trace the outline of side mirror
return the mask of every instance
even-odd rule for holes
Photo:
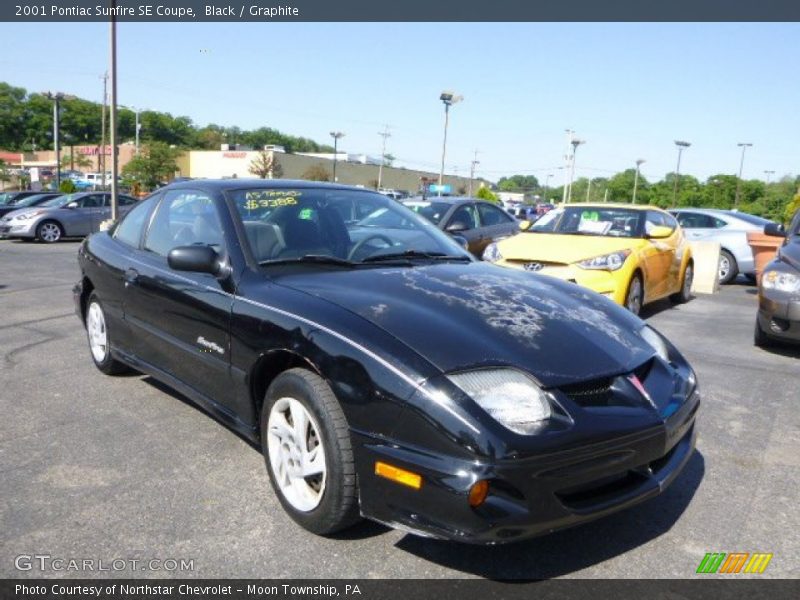
[[[466,222],[460,221],[456,221],[451,223],[445,228],[448,233],[453,233],[465,231],[471,229]]]
[[[532,226],[533,224],[534,223],[528,220],[523,220],[518,223],[518,226],[521,231],[525,231],[529,230]]]
[[[661,239],[669,237],[674,231],[672,228],[664,226],[655,226],[651,228],[650,232],[646,234],[646,237],[652,239]]]
[[[770,223],[766,225],[765,224],[763,232],[765,235],[779,237],[786,237],[785,229],[782,225],[774,223]]]
[[[208,273],[216,276],[220,275],[223,269],[219,256],[215,250],[209,246],[203,245],[192,245],[188,246],[180,246],[172,249],[168,254],[168,266],[174,270],[181,271]]]
[[[79,203],[77,201],[73,201],[68,203],[65,205],[65,208],[72,209],[77,208],[79,207]]]
[[[451,236],[464,250],[468,250],[468,240],[463,236],[456,234],[451,235]]]

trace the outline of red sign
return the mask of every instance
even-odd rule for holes
[[[94,156],[102,154],[111,155],[111,147],[112,146],[108,145],[103,148],[96,146],[83,146],[78,149],[78,153],[83,155],[87,155]]]
[[[236,159],[244,158],[247,156],[246,152],[224,152],[223,155],[224,158],[238,158]]]

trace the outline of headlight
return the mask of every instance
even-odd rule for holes
[[[35,217],[39,215],[43,211],[32,211],[34,212],[24,213],[16,216],[11,219],[11,220],[15,220],[19,221],[28,220]]]
[[[765,272],[762,279],[762,285],[764,289],[771,289],[790,293],[800,291],[800,277],[794,274],[788,272],[773,270]]]
[[[531,434],[536,432],[551,415],[551,406],[546,393],[529,378],[521,372],[513,369],[501,368],[482,370],[453,374],[447,377],[467,394],[491,416],[508,429],[520,434]]]
[[[502,259],[502,255],[499,250],[497,243],[492,242],[485,249],[482,255],[482,259],[485,261],[494,263]]]
[[[664,341],[661,336],[648,326],[646,326],[640,330],[640,335],[656,352],[658,356],[666,362],[670,362],[668,349]]]
[[[591,258],[577,263],[580,268],[587,269],[605,270],[614,271],[620,269],[627,258],[631,254],[631,250],[623,250],[616,252]]]

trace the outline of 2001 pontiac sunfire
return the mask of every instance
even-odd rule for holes
[[[328,534],[351,525],[361,516],[424,535],[481,543],[511,541],[569,526],[619,510],[658,494],[676,477],[693,453],[699,396],[694,372],[673,345],[636,317],[598,295],[565,281],[477,262],[452,239],[398,203],[374,192],[312,182],[201,181],[173,184],[136,206],[114,229],[88,237],[79,250],[81,278],[74,291],[78,313],[86,326],[92,359],[100,370],[111,375],[129,366],[161,380],[197,402],[230,427],[261,444],[272,484],[288,515],[311,532]]]

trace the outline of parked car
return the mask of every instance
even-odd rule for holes
[[[34,193],[30,195],[26,195],[20,198],[16,198],[13,203],[5,204],[0,204],[0,217],[1,217],[9,213],[23,208],[27,208],[37,206],[46,201],[61,195],[60,193],[49,193]]]
[[[539,218],[543,216],[556,207],[555,205],[550,203],[538,203],[535,208],[536,213],[536,217]]]
[[[402,201],[404,205],[428,220],[445,232],[466,238],[469,251],[476,257],[480,257],[487,245],[500,239],[516,234],[519,230],[517,220],[496,204],[472,198],[454,197],[430,197],[426,199],[416,198]]]
[[[91,360],[108,375],[131,367],[171,386],[261,448],[274,491],[287,513],[300,525],[317,534],[332,534],[364,517],[424,535],[478,543],[507,542],[588,521],[654,497],[674,481],[693,453],[699,396],[694,371],[673,345],[641,320],[604,299],[556,279],[501,269],[476,260],[441,231],[397,202],[368,190],[318,182],[207,180],[175,184],[141,202],[111,230],[91,235],[79,248],[80,280],[73,290],[77,313],[86,327]],[[389,226],[353,241],[336,205],[363,202],[404,218],[417,229],[412,247]],[[183,214],[197,215],[188,228]]]
[[[751,231],[763,231],[764,226],[773,222],[756,216],[736,211],[694,208],[682,208],[669,211],[676,217],[689,241],[708,241],[720,243],[719,280],[720,284],[726,284],[733,281],[740,273],[755,281],[755,268],[752,251],[747,241],[747,233]]]
[[[500,265],[554,276],[586,287],[606,296],[637,315],[644,304],[667,297],[676,302],[686,302],[690,299],[694,270],[691,251],[679,225],[669,213],[650,206],[623,204],[570,204],[549,212],[528,228],[524,234],[487,246],[483,259]]]
[[[759,307],[755,327],[754,341],[757,346],[768,346],[777,340],[800,343],[800,210],[794,216],[787,230],[775,224],[770,224],[764,227],[764,234],[781,236],[786,238],[775,259],[766,266],[762,275],[759,287]]]
[[[0,206],[8,206],[12,205],[16,202],[26,197],[38,194],[41,192],[33,191],[9,191],[0,193]]]
[[[85,192],[58,196],[50,199],[37,206],[13,211],[0,218],[0,238],[34,239],[47,243],[57,242],[64,237],[75,237],[84,236],[99,230],[100,223],[111,218],[111,194],[107,192]],[[120,214],[124,214],[136,203],[136,199],[121,194],[118,198]]]

